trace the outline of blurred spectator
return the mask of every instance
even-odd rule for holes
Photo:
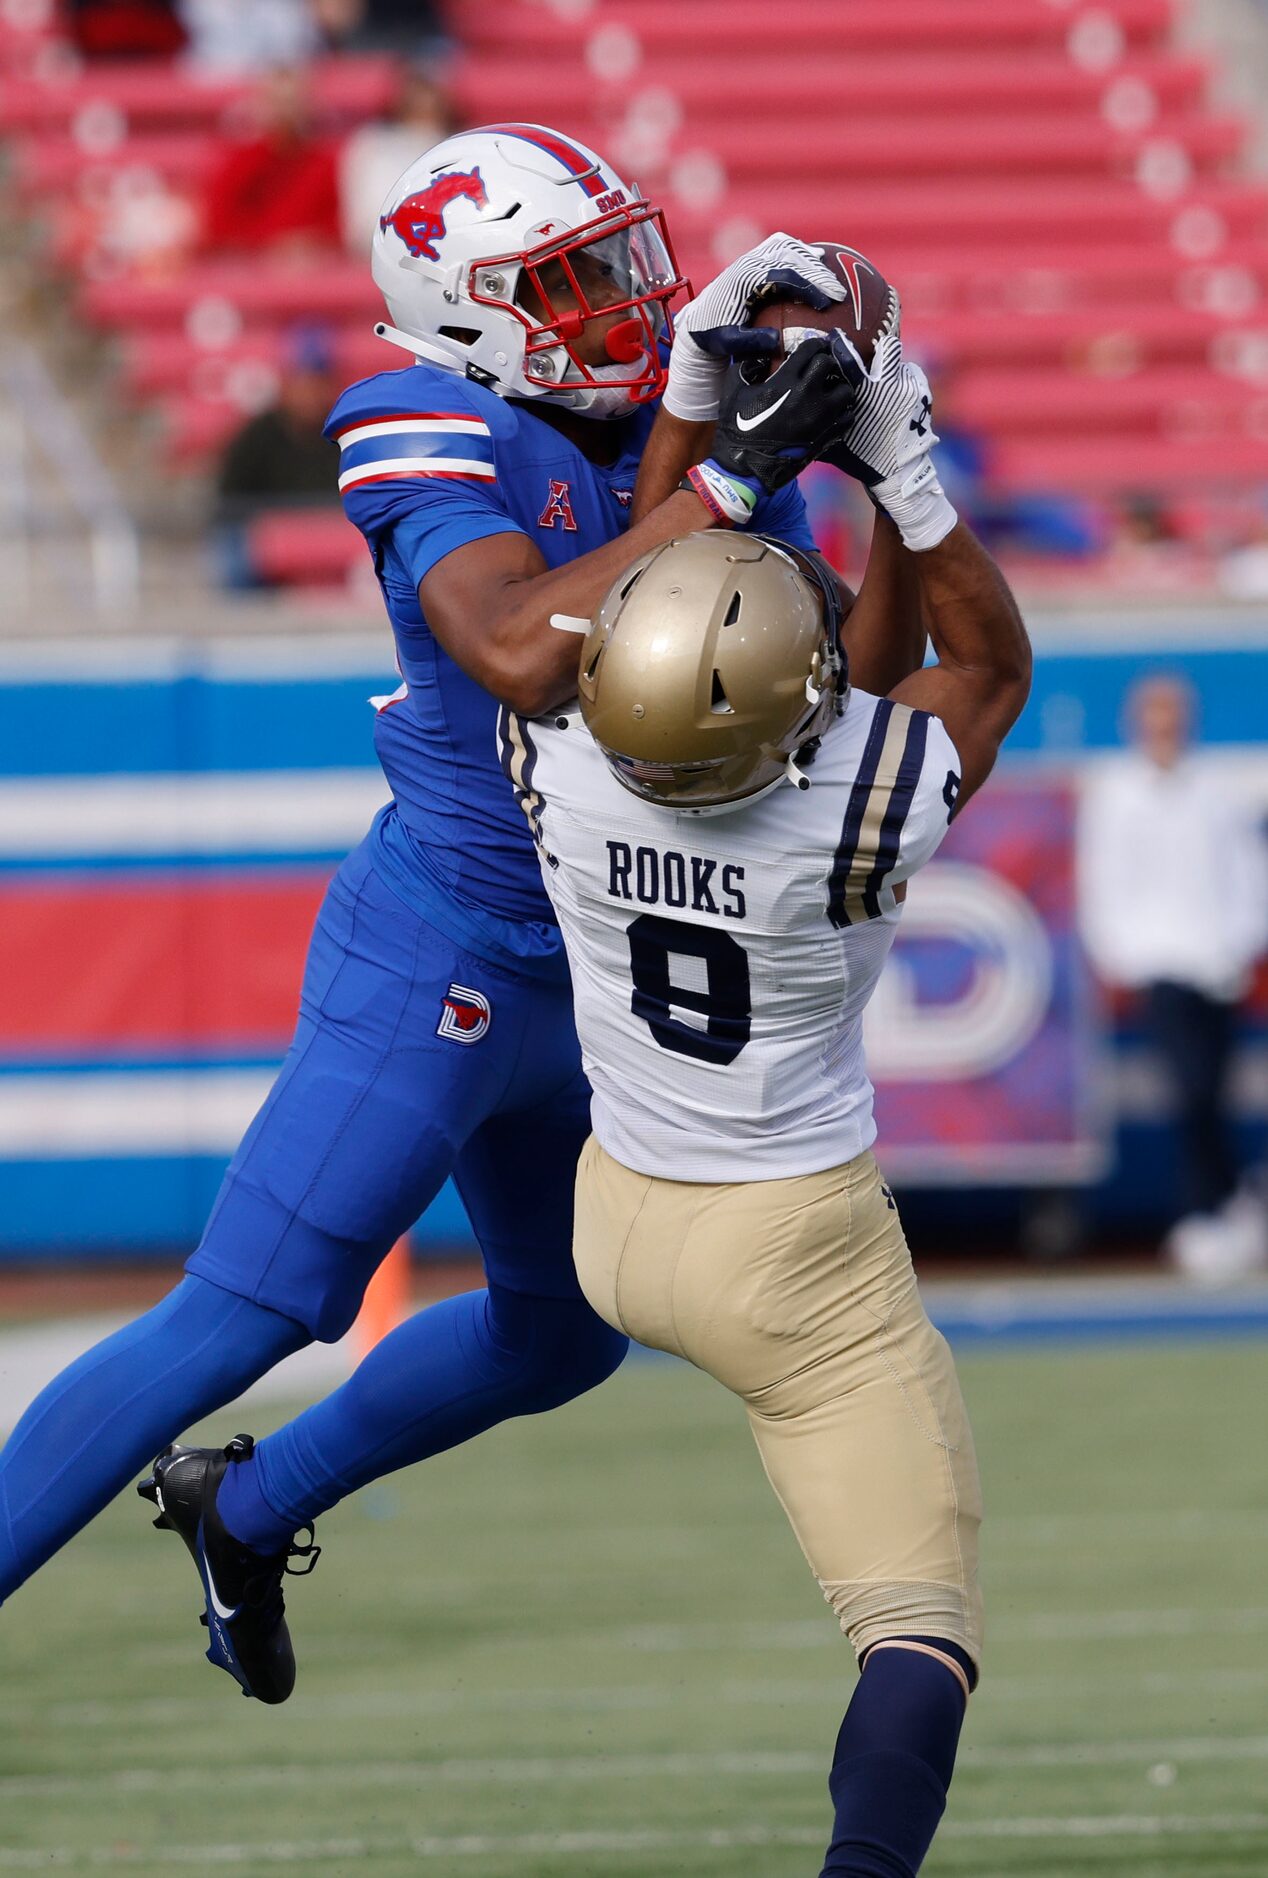
[[[1241,544],[1225,553],[1219,565],[1219,587],[1226,597],[1241,601],[1262,601],[1268,598],[1268,514],[1261,514]]]
[[[340,210],[345,246],[361,256],[367,252],[379,213],[393,184],[414,161],[456,128],[456,120],[446,92],[430,72],[420,67],[406,71],[392,113],[385,118],[362,125],[348,137],[339,160]]]
[[[189,39],[188,58],[203,74],[230,75],[254,75],[273,66],[295,66],[308,60],[320,49],[321,37],[306,0],[180,0],[180,9]]]
[[[1106,762],[1088,781],[1081,808],[1079,842],[1081,924],[1089,955],[1104,981],[1140,993],[1143,1013],[1174,1090],[1187,1210],[1168,1235],[1167,1250],[1185,1275],[1211,1283],[1237,1277],[1268,1262],[1264,1212],[1260,1200],[1241,1184],[1226,1086],[1238,1005],[1248,990],[1252,966],[1268,944],[1268,883],[1263,832],[1224,779],[1192,751],[1194,699],[1185,680],[1157,673],[1140,679],[1127,697],[1127,724],[1133,750]]]
[[[329,47],[344,51],[390,50],[413,56],[433,50],[440,38],[433,7],[424,0],[311,0],[312,14]]]
[[[233,146],[208,178],[203,201],[202,230],[204,249],[222,252],[257,252],[282,246],[294,249],[332,246],[338,242],[339,218],[336,147],[333,140],[314,131],[307,82],[301,71],[277,70],[264,80],[257,103],[260,120],[259,134]]]
[[[1135,594],[1185,592],[1210,585],[1211,573],[1210,559],[1183,535],[1169,506],[1152,492],[1140,490],[1124,495],[1112,519],[1113,532],[1102,569],[1106,581],[1119,590]]]
[[[264,512],[284,507],[335,505],[339,449],[322,435],[323,425],[339,389],[329,337],[322,328],[300,327],[291,334],[276,402],[247,420],[227,446],[217,477],[216,537],[222,580],[231,588],[259,585],[259,575],[251,556],[250,524]]]
[[[68,23],[77,48],[88,58],[171,57],[185,45],[185,33],[175,0],[69,0]]]

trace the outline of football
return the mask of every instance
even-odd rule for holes
[[[840,329],[852,340],[865,364],[870,365],[876,340],[894,327],[899,311],[898,296],[877,267],[856,250],[834,242],[811,243],[846,288],[844,300],[821,312],[793,299],[782,290],[755,314],[753,323],[765,327],[789,328]]]

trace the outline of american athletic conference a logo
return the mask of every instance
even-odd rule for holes
[[[436,1034],[458,1043],[466,1045],[477,1043],[487,1033],[491,1019],[491,1007],[489,1001],[477,990],[451,983],[443,1001]]]
[[[380,216],[380,228],[384,232],[391,228],[404,243],[412,257],[435,261],[439,258],[437,244],[446,233],[445,210],[453,200],[466,197],[478,208],[488,207],[488,195],[477,165],[469,172],[456,171],[440,175],[426,187],[406,197],[390,215]]]

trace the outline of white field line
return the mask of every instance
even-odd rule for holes
[[[825,1827],[753,1828],[688,1832],[604,1829],[554,1834],[367,1837],[322,1840],[77,1849],[66,1847],[0,1848],[0,1869],[21,1870],[151,1867],[158,1865],[204,1868],[249,1864],[301,1865],[324,1859],[356,1860],[393,1855],[420,1859],[497,1856],[615,1856],[661,1851],[822,1845]],[[1246,1836],[1268,1831],[1268,1813],[1207,1815],[1136,1815],[994,1819],[949,1822],[941,1829],[943,1837],[964,1840],[1035,1840]]]
[[[816,1681],[730,1681],[706,1685],[690,1699],[682,1687],[639,1685],[569,1688],[539,1687],[498,1691],[421,1690],[389,1694],[368,1692],[298,1698],[295,1708],[296,1719],[365,1723],[489,1712],[572,1712],[597,1714],[680,1709],[689,1698],[693,1709],[846,1701],[854,1680],[852,1667],[838,1653],[839,1673]],[[1116,1669],[1094,1674],[990,1675],[987,1684],[992,1699],[1023,1700],[1030,1704],[1046,1695],[1074,1691],[1092,1698],[1098,1690],[1135,1691],[1153,1697],[1252,1693],[1268,1688],[1268,1667],[1243,1667],[1191,1671],[1125,1671]],[[119,1700],[44,1701],[34,1691],[22,1697],[24,1712],[41,1716],[49,1726],[66,1730],[145,1726],[174,1727],[208,1721],[210,1699],[165,1697]]]
[[[216,1766],[216,1777],[241,1792],[341,1786],[407,1788],[453,1785],[530,1785],[622,1779],[643,1781],[721,1776],[757,1778],[818,1777],[825,1770],[825,1753],[806,1751],[569,1756],[565,1757],[456,1759],[436,1763],[345,1760],[330,1764]],[[1017,1768],[1041,1770],[1093,1765],[1228,1764],[1268,1760],[1268,1735],[1042,1744],[967,1749],[957,1775]],[[0,1776],[0,1800],[55,1800],[79,1797],[133,1796],[202,1789],[208,1776],[205,1764],[187,1767],[127,1768],[82,1775],[40,1774]]]
[[[1052,1839],[1157,1838],[1198,1835],[1229,1835],[1246,1836],[1268,1832],[1268,1812],[1203,1815],[1161,1815],[1065,1816],[982,1820],[975,1822],[950,1821],[940,1829],[943,1836],[966,1839]]]

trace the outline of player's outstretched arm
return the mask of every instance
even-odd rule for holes
[[[862,690],[881,696],[889,694],[903,679],[920,670],[925,660],[928,636],[917,557],[904,546],[898,528],[882,510],[877,509],[864,576],[842,627],[842,641],[848,655],[851,682]]]
[[[715,520],[695,493],[680,490],[623,535],[561,568],[550,570],[535,544],[517,531],[496,535],[453,550],[436,564],[420,583],[419,599],[430,630],[456,663],[496,698],[526,716],[536,716],[575,696],[580,639],[575,633],[551,627],[553,614],[588,621],[618,574],[642,554],[677,536],[712,526]]]
[[[892,332],[878,340],[868,367],[843,333],[833,333],[829,343],[856,396],[840,439],[819,454],[863,483],[879,512],[890,519],[900,540],[904,576],[916,581],[922,613],[939,662],[890,686],[887,696],[940,717],[962,762],[957,812],[989,776],[1003,739],[1022,710],[1029,692],[1032,662],[1029,642],[1015,600],[997,565],[958,516],[941,488],[933,458],[932,396],[924,371],[904,358],[900,335]]]
[[[693,421],[675,417],[662,408],[657,414],[641,457],[631,511],[632,521],[637,523],[677,489],[688,470],[708,455],[715,428],[715,420]]]
[[[451,552],[435,564],[419,584],[420,603],[430,628],[455,661],[493,695],[527,716],[544,712],[575,694],[579,645],[575,634],[552,627],[553,615],[587,623],[617,576],[642,554],[677,536],[715,525],[724,526],[750,519],[759,501],[790,483],[824,438],[839,435],[854,396],[826,341],[817,336],[790,353],[767,380],[754,384],[729,371],[707,475],[694,471],[692,486],[675,492],[626,534],[558,569],[548,570],[538,549],[516,530],[487,537]]]
[[[938,663],[903,680],[889,694],[898,701],[938,716],[960,755],[961,777],[957,813],[990,774],[1004,738],[1020,714],[1030,691],[1032,658],[1029,642],[1016,602],[996,563],[962,521],[935,546],[912,556]]]

